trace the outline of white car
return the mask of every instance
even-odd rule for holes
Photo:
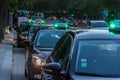
[[[88,22],[88,28],[93,29],[108,29],[108,25],[106,21],[102,20],[92,20]]]

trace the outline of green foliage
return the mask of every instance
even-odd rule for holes
[[[98,16],[102,14],[103,14],[103,10],[106,9],[107,9],[111,12],[116,10],[118,9],[120,4],[120,0],[9,0],[9,10],[14,11],[18,9],[26,9],[31,11],[44,12],[64,12],[62,11],[67,10],[71,15],[72,13],[75,14],[84,16],[84,14],[87,14],[87,16],[91,16],[91,18],[94,13],[94,16]]]
[[[36,1],[34,0],[9,0],[9,10],[11,11],[15,11],[19,9],[24,9],[31,10],[34,2]]]

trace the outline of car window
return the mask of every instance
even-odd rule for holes
[[[105,22],[92,22],[91,25],[92,28],[103,27],[108,27],[107,23]]]
[[[36,31],[40,28],[40,26],[36,26],[32,25],[29,30],[29,32],[28,36],[32,38],[32,37]]]
[[[60,63],[62,65],[62,69],[64,69],[68,66],[65,64],[67,64],[69,57],[70,50],[72,42],[72,38],[69,36],[67,36],[65,40],[63,42],[57,49],[54,55],[53,56],[53,60],[56,62]]]
[[[79,40],[79,45],[77,55],[76,70],[76,72],[81,73],[95,74],[107,76],[120,76],[120,68],[119,70],[120,64],[120,41],[118,40],[85,40],[83,41],[82,39],[80,42]]]
[[[40,31],[39,35],[36,41],[35,46],[39,47],[50,48],[54,48],[54,46],[55,46],[57,42],[62,36],[66,31],[56,31],[52,30],[54,31]]]

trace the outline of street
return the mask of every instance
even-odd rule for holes
[[[25,75],[24,77],[25,63],[25,49],[23,48],[17,48],[15,45],[13,48],[13,54],[12,67],[12,80],[26,80]]]
[[[3,41],[0,45],[0,62],[1,60],[0,67],[0,80],[27,80],[24,74],[25,68],[25,49],[23,48],[17,48],[16,44],[15,43],[15,39],[16,37],[15,32],[11,32],[10,34],[5,35],[5,37]]]
[[[120,80],[120,22],[120,0],[0,0],[0,58],[0,80]]]

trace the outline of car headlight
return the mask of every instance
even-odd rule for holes
[[[27,39],[27,36],[21,36],[23,35],[19,36],[23,39]]]
[[[37,64],[38,65],[44,65],[45,64],[45,60],[39,57],[35,56],[33,56],[32,59],[33,63]]]

